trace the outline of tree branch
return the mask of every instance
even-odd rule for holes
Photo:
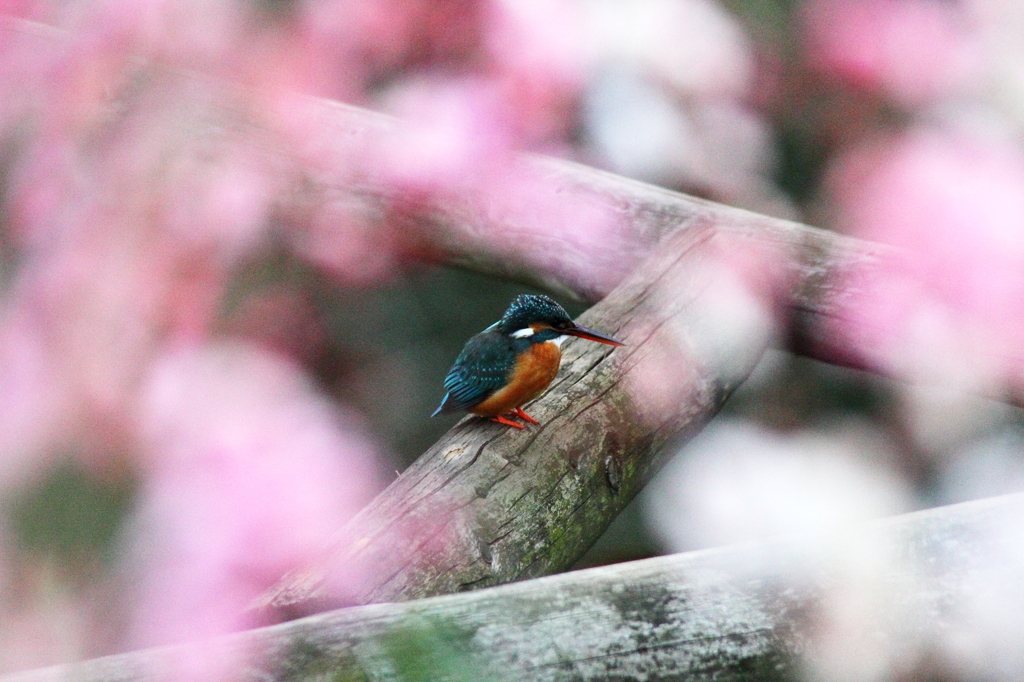
[[[889,679],[884,671],[907,678],[916,670],[944,679],[942,669],[952,666],[966,678],[1000,677],[1001,656],[1017,651],[1016,639],[999,627],[1013,628],[1020,618],[989,623],[970,607],[980,598],[993,599],[1013,610],[1020,602],[1018,561],[1024,493],[915,513],[833,532],[831,544],[816,538],[791,538],[619,564],[489,589],[401,604],[383,604],[344,609],[249,632],[221,641],[222,650],[245,655],[234,680],[380,679],[589,681],[639,679],[731,680],[794,679],[811,669],[819,679],[859,678],[858,670]],[[188,646],[137,652],[3,678],[8,682],[104,682],[167,679],[196,655]],[[950,637],[973,648],[960,647],[957,661],[938,656]],[[856,662],[833,648],[859,652]],[[849,614],[851,596],[858,596],[856,614]]]

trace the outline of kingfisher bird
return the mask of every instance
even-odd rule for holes
[[[472,414],[490,418],[496,422],[521,429],[523,425],[508,418],[514,416],[533,424],[539,423],[523,411],[521,406],[534,398],[547,388],[557,374],[561,358],[561,344],[569,335],[614,346],[623,346],[621,342],[575,323],[560,305],[547,296],[524,294],[516,297],[499,321],[472,337],[465,345],[443,383],[447,391],[440,405],[431,416],[465,410]]]

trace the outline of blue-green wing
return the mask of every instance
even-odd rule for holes
[[[505,385],[514,368],[515,362],[514,342],[504,335],[496,332],[486,331],[471,338],[458,357],[446,378],[444,384],[448,392],[437,412],[448,413],[468,408],[481,402]]]

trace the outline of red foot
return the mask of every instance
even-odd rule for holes
[[[532,424],[539,424],[539,422],[530,416],[524,411],[519,407],[514,409],[513,413],[520,418]]]
[[[497,422],[503,424],[517,428],[521,429],[525,428],[523,425],[510,420],[501,415],[491,418],[491,421]]]

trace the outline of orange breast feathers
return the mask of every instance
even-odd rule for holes
[[[561,352],[559,346],[552,342],[533,344],[529,349],[519,355],[508,384],[477,405],[470,407],[467,411],[473,414],[490,417],[505,414],[533,399],[549,386],[556,375],[560,366]]]

